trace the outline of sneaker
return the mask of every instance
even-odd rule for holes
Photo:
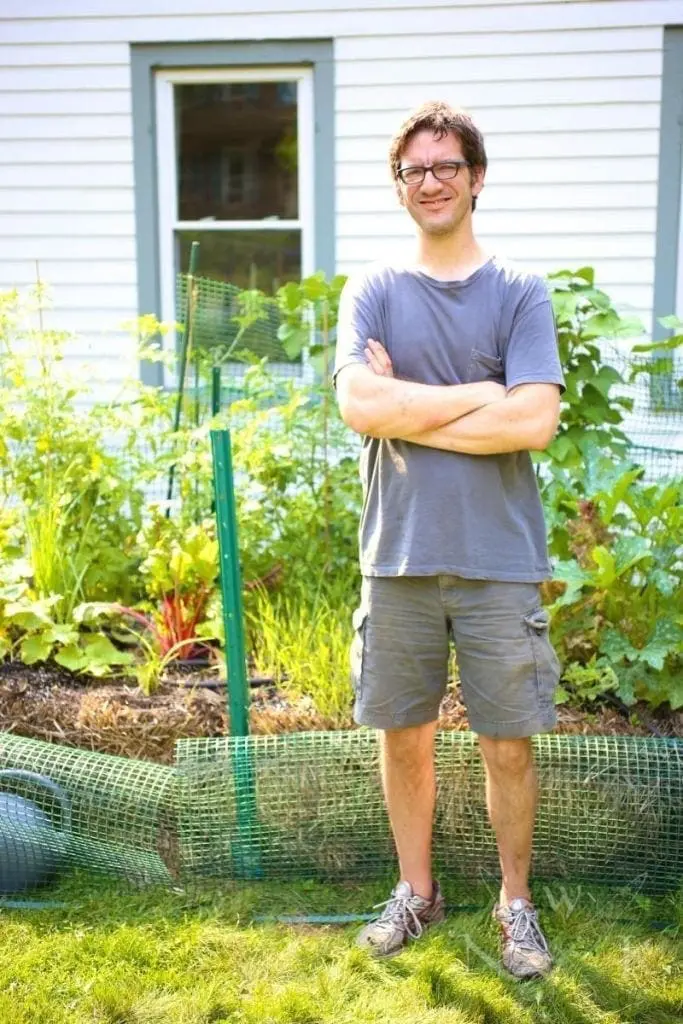
[[[516,979],[527,979],[545,976],[551,971],[552,961],[547,942],[539,925],[536,908],[525,898],[513,899],[508,906],[495,905],[493,915],[501,927],[503,944],[502,957],[504,966]]]
[[[439,923],[445,919],[445,906],[443,897],[438,883],[433,882],[433,895],[431,901],[414,893],[409,882],[400,882],[393,891],[389,900],[375,906],[385,908],[379,918],[364,927],[357,939],[358,946],[369,951],[373,957],[390,957],[399,953],[409,941],[420,938],[427,927],[433,924]]]

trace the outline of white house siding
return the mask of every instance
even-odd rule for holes
[[[344,273],[410,239],[410,223],[396,205],[385,167],[389,138],[408,109],[428,98],[444,98],[470,109],[485,133],[491,167],[476,216],[477,231],[488,246],[541,272],[569,265],[594,264],[601,283],[622,306],[650,321],[653,293],[663,26],[683,23],[683,0],[538,0],[519,4],[511,0],[364,0],[295,0],[159,0],[0,0],[0,289],[33,282],[38,260],[42,277],[53,284],[56,304],[49,323],[80,333],[71,356],[93,360],[112,386],[135,367],[132,343],[117,327],[137,314],[132,125],[129,43],[333,38],[336,58],[337,266]]]

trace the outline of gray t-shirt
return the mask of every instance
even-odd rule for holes
[[[364,498],[360,527],[360,562],[363,575],[380,576],[453,574],[472,579],[535,582],[550,577],[544,519],[533,467],[528,451],[495,455],[471,455],[437,450],[401,440],[367,438],[363,438],[360,467]],[[493,259],[462,281],[439,281],[414,268],[373,265],[348,281],[342,294],[338,327],[335,374],[351,363],[366,363],[364,352],[369,337],[380,341],[388,350],[396,377],[428,384],[448,385],[495,379],[509,387],[532,382],[563,384],[551,304],[544,280]]]

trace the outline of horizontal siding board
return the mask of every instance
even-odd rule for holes
[[[51,289],[54,309],[58,311],[71,310],[75,311],[106,310],[112,313],[118,311],[122,318],[126,318],[135,310],[137,299],[135,284],[85,284],[78,281],[64,283]],[[41,278],[44,278],[44,269],[41,265]]]
[[[489,166],[486,179],[489,186],[538,183],[542,185],[565,184],[575,185],[579,177],[582,185],[601,183],[652,183],[657,181],[657,159],[655,155],[629,160],[606,157],[585,157],[578,172],[576,158],[540,158],[524,160],[510,160],[500,157]],[[371,162],[339,163],[337,170],[337,184],[342,188],[368,188],[391,187],[388,163],[385,159]],[[0,185],[4,183],[0,166]]]
[[[519,55],[498,56],[494,58],[483,56],[459,57],[456,49],[446,57],[391,59],[382,59],[363,61],[338,61],[336,78],[338,86],[342,91],[355,86],[404,86],[406,82],[440,85],[445,82],[451,82],[461,87],[468,83],[479,83],[495,88],[497,83],[530,80],[557,81],[558,87],[571,88],[571,83],[585,78],[598,81],[619,78],[641,79],[660,76],[662,62],[661,51],[615,52],[598,52],[590,54],[565,54]]]
[[[537,157],[546,158],[577,157],[577,132],[529,133],[487,132],[486,145],[489,161],[499,159],[514,159],[526,161]],[[615,156],[633,161],[636,155],[657,157],[659,144],[659,132],[654,129],[626,131],[582,131],[580,136],[581,154],[596,157]],[[398,121],[387,119],[385,130],[368,136],[338,138],[336,144],[337,161],[342,164],[357,161],[365,162],[371,157],[381,160],[386,159],[391,136],[398,127]]]
[[[111,164],[128,163],[132,166],[133,156],[132,139],[109,139],[97,136],[86,140],[8,140],[3,142],[0,152],[0,158],[3,164],[47,163],[70,164],[80,162],[84,165],[93,164]]]
[[[28,117],[21,116],[0,118],[0,139],[19,140],[66,139],[72,142],[81,139],[85,140],[104,136],[111,141],[118,139],[129,141],[131,134],[131,115],[118,115],[106,114],[97,116],[83,115],[55,116],[40,117],[36,116]]]
[[[447,58],[485,57],[505,58],[516,55],[600,54],[609,62],[612,53],[638,55],[647,51],[662,52],[662,27],[658,24],[651,27],[602,28],[596,29],[565,31],[540,31],[532,29],[523,33],[491,31],[479,34],[465,29],[451,33],[440,31],[436,33],[421,31],[422,26],[417,26],[414,35],[393,35],[390,25],[387,30],[388,34],[373,36],[349,36],[339,38],[336,45],[339,81],[345,84],[354,83],[353,75],[367,73],[361,62],[374,62],[380,71],[393,61]]]
[[[652,305],[653,293],[653,286],[645,284],[641,285],[633,284],[613,283],[607,290],[618,310],[628,313],[650,309]]]
[[[88,65],[96,67],[105,64],[118,64],[127,65],[129,58],[129,47],[127,43],[83,43],[71,42],[64,44],[57,44],[46,42],[36,45],[24,44],[3,45],[4,41],[0,21],[0,67],[31,67]]]
[[[496,72],[496,82],[462,82],[454,66],[452,75],[433,88],[454,89],[454,84],[458,91],[458,105],[477,110],[479,117],[484,109],[502,109],[510,107],[562,107],[556,117],[560,120],[567,105],[615,103],[659,103],[661,86],[660,77],[594,79],[582,76],[578,79],[561,81],[540,80],[508,81],[502,88]],[[429,88],[412,74],[410,84],[390,86],[380,85],[368,85],[337,88],[337,111],[361,111],[369,109],[395,109],[399,106],[412,107],[419,92],[426,95]]]
[[[554,110],[540,106],[488,109],[477,113],[477,122],[483,133],[537,132],[550,133],[596,131],[659,129],[659,103],[642,103],[629,105],[609,104],[563,107],[561,118]],[[337,131],[339,139],[379,135],[396,128],[406,115],[406,108],[430,98],[416,88],[412,102],[390,109],[367,109],[363,111],[339,111],[337,117]],[[444,89],[440,98],[450,103],[456,100]]]
[[[39,264],[40,278],[45,284],[54,289],[56,294],[61,294],[61,286],[68,285],[88,286],[105,284],[120,285],[136,285],[136,266],[131,260],[109,260],[104,257],[102,259],[84,260],[71,260],[62,258],[44,259]],[[4,249],[0,264],[0,280],[22,288],[33,285],[36,280],[36,263],[30,260],[18,260]]]
[[[45,162],[20,164],[0,163],[0,188],[33,188],[47,190],[69,188],[102,188],[133,189],[133,164],[124,162],[98,164],[95,174],[90,163],[57,164]]]
[[[16,237],[20,234],[24,236],[58,236],[67,239],[83,236],[98,235],[103,238],[134,236],[135,224],[132,213],[121,214],[104,212],[92,213],[71,212],[67,214],[57,213],[25,214],[2,211],[0,215],[0,236]]]
[[[115,3],[111,0],[108,7],[100,0],[100,10],[93,11],[93,5],[85,0],[31,0],[30,7],[20,0],[4,0],[2,11],[4,16],[13,18],[40,19],[58,16],[76,20],[100,15],[104,19],[115,14],[121,17],[163,17],[187,13],[187,4],[182,0],[119,0]],[[294,0],[284,3],[278,0],[200,0],[193,8],[198,15],[218,15],[248,11],[254,14],[279,14],[284,10],[321,14],[320,0]],[[391,12],[398,9],[415,7],[415,0],[367,0],[362,6],[367,10]],[[443,8],[470,8],[474,0],[426,0],[421,6],[423,12],[432,11],[438,15]],[[357,11],[360,5],[352,0],[326,0],[326,9],[334,11]],[[519,4],[520,0],[475,0],[480,6],[493,5]],[[565,0],[527,0],[527,6],[534,4],[560,4]]]
[[[8,245],[5,250],[15,260],[38,260],[42,261],[61,258],[76,260],[88,259],[97,260],[103,257],[114,259],[128,259],[135,266],[135,239],[132,233],[125,236],[105,236],[100,233],[88,233],[78,237],[69,233],[65,235],[61,233],[31,236],[16,233],[10,236],[0,229],[0,237],[11,238],[11,249]]]
[[[0,211],[5,210],[14,213],[34,213],[38,212],[71,214],[87,212],[134,213],[134,194],[130,188],[105,189],[96,187],[76,189],[58,188],[47,189],[41,188],[25,189],[0,187]]]
[[[0,93],[0,115],[26,116],[31,115],[59,115],[131,114],[131,97],[129,89],[103,90],[93,88],[89,90],[49,90],[29,91],[7,90]]]
[[[203,14],[201,10],[184,8],[183,13],[122,17],[113,2],[106,15],[98,17],[23,19],[19,18],[0,21],[0,37],[5,43],[70,42],[157,42],[161,40],[187,42],[209,39],[298,38],[373,36],[390,30],[395,35],[414,35],[416,27],[415,5],[401,9],[392,5],[381,8],[316,9],[314,18],[309,10],[280,10],[255,17],[253,11],[244,5],[234,13]],[[675,8],[666,0],[600,0],[590,3],[550,3],[470,6],[464,10],[458,6],[445,4],[438,9],[438,30],[445,33],[466,31],[479,33],[496,32],[524,33],[530,31],[602,29],[612,27],[659,26],[675,21]],[[425,18],[426,9],[422,6],[418,17]]]
[[[369,61],[385,64],[401,58],[418,59],[507,56],[518,54],[533,55],[597,53],[603,54],[608,64],[612,54],[638,54],[648,51],[661,52],[662,32],[660,25],[649,27],[608,28],[559,32],[530,30],[522,33],[492,31],[479,34],[461,30],[454,33],[417,33],[410,35],[391,35],[391,24],[389,19],[384,32],[368,36],[339,36],[335,45],[340,79],[347,84],[346,75],[353,73],[354,65]],[[65,43],[42,42],[38,44],[22,43],[3,45],[4,39],[0,33],[0,67],[29,67],[118,64],[127,65],[129,56],[128,42],[108,43],[70,41]]]
[[[525,185],[497,185],[487,182],[478,205],[479,210],[511,211],[533,209],[554,211],[562,208],[582,210],[609,209],[655,209],[657,201],[656,182],[647,185],[612,183],[589,185],[583,183],[548,185],[537,184]],[[394,189],[389,185],[382,188],[341,188],[338,193],[337,208],[339,213],[364,213],[368,214],[390,212],[396,209],[398,204]]]
[[[138,313],[134,305],[129,310],[112,309],[102,306],[96,309],[73,309],[58,305],[44,313],[44,321],[46,329],[61,330],[76,334],[92,335],[93,353],[105,351],[109,351],[109,335],[123,333],[124,324],[136,318]]]
[[[93,68],[89,66],[81,66],[0,67],[0,91],[11,91],[28,92],[46,90],[66,91],[93,88],[95,81]],[[98,91],[107,90],[125,90],[130,88],[130,70],[127,64],[98,65],[96,72],[96,86]]]
[[[661,89],[660,77],[595,79],[585,78],[564,81],[532,80],[507,82],[502,87],[499,80],[491,82],[464,83],[455,72],[450,78],[446,78],[437,86],[427,86],[411,76],[410,84],[391,86],[369,85],[337,88],[337,111],[354,112],[370,109],[393,110],[403,107],[408,109],[415,104],[417,95],[425,97],[436,88],[451,91],[457,87],[459,106],[475,110],[480,118],[485,109],[501,110],[511,107],[559,107],[556,120],[561,120],[567,106],[610,104],[645,103],[659,104]]]

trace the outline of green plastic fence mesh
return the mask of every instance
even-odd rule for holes
[[[113,876],[135,884],[183,885],[186,889],[211,887],[231,879],[371,879],[395,871],[395,854],[381,792],[376,734],[365,730],[343,732],[180,740],[175,768],[62,747],[6,734],[0,735],[0,893],[18,893],[57,878],[73,867]],[[683,741],[615,737],[547,736],[534,740],[541,784],[534,867],[535,878],[637,886],[652,893],[677,887],[683,875]],[[438,804],[435,825],[435,857],[440,875],[453,881],[489,879],[498,875],[496,847],[486,816],[482,762],[472,733],[444,732],[437,739]]]
[[[280,878],[362,879],[386,874],[396,862],[381,791],[376,733],[361,731],[182,740],[177,744],[179,870],[186,879]],[[611,884],[636,884],[654,892],[678,885],[683,874],[683,743],[653,739],[549,735],[534,740],[541,787],[535,843],[534,873],[537,878],[578,880]],[[437,739],[438,796],[435,829],[435,860],[441,875],[473,879],[498,873],[495,841],[486,816],[483,768],[475,736],[470,733],[442,732]]]
[[[192,325],[193,343],[204,351],[214,353],[217,362],[223,361],[228,351],[246,350],[259,357],[265,356],[273,362],[290,362],[277,335],[280,319],[275,303],[271,300],[265,302],[257,319],[244,329],[235,318],[241,316],[243,311],[238,300],[243,293],[242,289],[228,282],[197,276],[194,280],[194,299]],[[177,275],[176,316],[181,323],[186,315],[188,279],[186,275]]]
[[[177,831],[175,820],[175,772],[172,768],[141,761],[69,748],[4,733],[0,735],[0,893],[20,892],[51,880],[72,867],[123,878],[135,884],[171,884]]]

